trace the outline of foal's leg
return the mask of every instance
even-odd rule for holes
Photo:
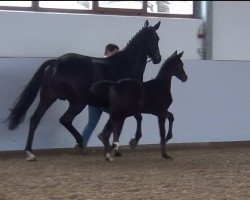
[[[109,119],[105,126],[103,130],[98,136],[98,137],[102,142],[104,144],[105,148],[106,159],[109,161],[113,161],[113,159],[111,157],[111,150],[113,149],[115,150],[115,154],[113,154],[117,157],[122,155],[120,151],[119,150],[119,139],[124,122],[125,119],[117,120],[118,121],[112,120],[111,119],[110,117]],[[114,136],[113,140],[113,144],[112,147],[110,146],[109,139],[111,135],[111,134],[113,130],[113,136]],[[112,123],[110,122],[112,121]]]
[[[132,138],[130,141],[130,146],[131,148],[135,148],[137,145],[142,135],[141,131],[141,127],[142,115],[140,114],[136,114],[138,115],[134,115],[134,116],[137,121],[137,128],[135,136],[135,138]]]
[[[46,111],[52,104],[56,99],[56,98],[49,97],[44,96],[42,91],[41,90],[40,100],[38,106],[30,119],[30,125],[29,130],[27,143],[25,149],[27,156],[26,160],[29,161],[34,161],[36,160],[36,156],[35,155],[31,153],[32,149],[32,145],[35,131],[41,119]]]
[[[172,113],[170,112],[168,112],[167,115],[167,117],[169,121],[169,128],[167,136],[165,140],[166,140],[166,144],[168,141],[169,140],[172,138],[172,128],[174,120],[174,117]]]
[[[111,122],[110,117],[109,119],[105,125],[103,130],[102,131],[98,136],[98,137],[101,141],[103,144],[105,148],[105,153],[107,161],[113,161],[113,158],[111,158],[111,147],[109,141],[110,136],[112,132]]]
[[[119,149],[119,139],[121,134],[122,128],[124,124],[125,119],[122,119],[118,120],[114,123],[117,125],[114,125],[113,130],[114,139],[113,144],[113,148],[115,151],[114,157],[115,155],[115,157],[119,157],[123,155],[122,154]]]
[[[115,144],[115,137],[113,133],[113,143],[111,147],[111,151],[112,149],[116,149],[115,150],[114,156],[116,157],[118,157],[122,156],[122,154],[119,149],[118,147],[117,149],[117,144]],[[117,134],[116,138],[118,138],[117,141],[120,137],[121,131],[118,131]],[[122,126],[123,126],[125,119],[123,120],[121,120]],[[115,123],[119,123],[119,119],[118,121],[114,122]]]
[[[113,132],[114,138],[114,140],[113,145],[114,143],[115,156],[121,156],[121,153],[119,151],[119,139],[122,129],[125,119],[124,118],[120,118],[115,120],[113,119],[111,119],[112,130]]]
[[[169,157],[165,151],[165,146],[166,142],[165,137],[166,130],[165,129],[165,125],[166,117],[164,116],[158,116],[158,120],[160,133],[161,143],[161,153],[162,157],[163,157],[167,159],[172,159],[170,156]]]
[[[82,155],[83,153],[83,141],[82,137],[77,130],[73,127],[72,123],[75,117],[83,110],[86,105],[87,104],[77,103],[69,102],[69,107],[68,109],[59,120],[62,125],[73,135],[76,140],[76,141],[80,148],[81,152]]]

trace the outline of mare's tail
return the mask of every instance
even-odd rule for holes
[[[5,120],[8,121],[8,127],[11,131],[12,130],[18,127],[18,126],[24,119],[26,113],[28,109],[31,105],[35,99],[40,88],[43,78],[45,68],[53,64],[58,60],[54,59],[50,59],[52,60],[48,60],[41,65],[27,85],[20,95],[14,103],[13,105],[14,107],[10,109],[11,111],[9,117]]]

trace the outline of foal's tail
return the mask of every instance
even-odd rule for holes
[[[35,73],[34,75],[25,88],[20,95],[16,100],[13,105],[14,107],[10,109],[11,111],[9,117],[5,120],[8,121],[8,127],[11,131],[12,130],[18,127],[18,126],[24,119],[26,113],[28,109],[31,105],[35,99],[40,88],[43,78],[45,68],[53,64],[58,60],[54,59],[50,59],[43,63],[40,67]]]
[[[114,83],[113,81],[105,80],[103,81],[101,81],[93,84],[90,89],[90,92],[96,95],[101,96],[106,96],[108,94],[109,90],[111,87],[112,85],[113,87]]]

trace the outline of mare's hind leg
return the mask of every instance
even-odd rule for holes
[[[131,148],[135,148],[137,145],[142,135],[141,131],[141,127],[142,115],[140,114],[136,114],[138,115],[134,115],[135,118],[137,122],[137,128],[135,136],[135,138],[132,138],[130,141],[130,146]]]
[[[72,123],[75,117],[83,110],[86,105],[87,104],[77,103],[69,102],[69,107],[68,109],[59,120],[62,125],[73,135],[76,140],[76,141],[80,148],[81,152],[82,155],[83,153],[83,141],[82,137],[77,130],[73,127]]]
[[[48,96],[42,95],[44,94],[42,90],[41,92],[40,99],[38,106],[30,119],[30,124],[28,138],[25,150],[27,154],[27,156],[26,160],[28,161],[32,161],[36,160],[36,156],[35,155],[31,153],[32,149],[32,145],[34,136],[34,133],[41,119],[46,111],[52,104],[56,99]]]
[[[167,159],[172,159],[171,157],[167,155],[165,148],[166,141],[165,136],[166,133],[165,126],[166,117],[164,116],[158,116],[158,120],[160,133],[161,143],[161,153],[162,157],[166,158]]]

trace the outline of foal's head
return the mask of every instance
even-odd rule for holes
[[[159,72],[157,77],[164,78],[162,79],[169,77],[174,76],[181,80],[183,82],[187,81],[187,77],[188,78],[185,72],[183,67],[184,65],[181,59],[182,56],[184,52],[182,52],[179,54],[178,55],[176,50],[163,64]]]

